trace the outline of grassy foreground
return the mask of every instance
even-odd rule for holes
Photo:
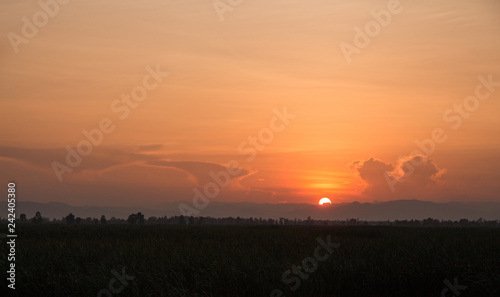
[[[3,270],[1,296],[79,296],[270,296],[274,289],[282,290],[283,296],[441,296],[441,292],[446,289],[445,296],[455,296],[443,281],[449,280],[452,285],[456,276],[459,285],[468,287],[460,291],[462,297],[473,296],[500,296],[500,228],[458,227],[376,227],[362,226],[344,227],[300,226],[196,226],[24,224],[17,227],[16,264],[16,291],[7,288],[6,271],[7,246],[2,238],[0,263]],[[298,283],[290,281],[296,274],[287,274],[288,284],[282,282],[283,274],[309,257],[314,258],[318,237],[326,241],[329,234],[333,242],[340,244],[325,261],[317,261],[317,268],[313,267],[294,292],[290,288]],[[126,287],[116,278],[116,274],[122,275],[122,268],[132,281],[125,278]],[[324,255],[326,251],[321,249],[319,254]]]

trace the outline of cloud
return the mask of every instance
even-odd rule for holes
[[[54,201],[72,203],[77,205],[83,202],[100,204],[104,201],[110,205],[117,204],[153,203],[168,201],[191,201],[193,197],[193,188],[203,188],[206,184],[214,181],[212,176],[217,175],[221,181],[226,175],[222,173],[232,169],[239,169],[238,174],[228,174],[230,181],[229,185],[222,189],[219,196],[214,200],[236,200],[240,201],[266,199],[273,194],[247,187],[240,184],[241,180],[257,172],[238,167],[234,164],[220,164],[212,162],[178,161],[168,161],[172,158],[179,159],[179,156],[174,156],[167,153],[150,153],[162,148],[159,144],[115,149],[101,147],[95,148],[91,155],[85,157],[80,165],[74,168],[74,171],[65,173],[63,183],[59,182],[51,165],[54,160],[63,162],[67,151],[63,149],[32,149],[8,147],[0,147],[0,166],[5,169],[0,175],[5,180],[13,180],[19,183],[23,190],[25,200]]]
[[[165,146],[162,144],[153,144],[149,145],[145,145],[137,146],[135,149],[135,151],[140,152],[153,152],[161,150]]]
[[[131,152],[136,149],[115,149],[99,147],[94,147],[92,153],[88,156],[82,158],[82,162],[77,166],[73,168],[74,173],[85,171],[100,171],[114,166],[126,164],[139,161],[146,161],[161,158],[167,156],[155,155],[150,155]],[[0,147],[0,157],[10,158],[28,163],[43,170],[48,170],[53,172],[51,165],[54,161],[58,162],[62,164],[66,164],[66,158],[68,154],[68,150],[59,148],[47,149],[24,148],[10,147]]]
[[[396,167],[397,172],[393,173],[395,177],[399,179],[400,182],[404,182],[408,184],[414,184],[427,187],[436,185],[442,182],[440,179],[446,172],[446,169],[440,169],[433,159],[426,156],[417,155],[415,156],[409,156],[398,160],[398,164]]]
[[[433,159],[423,155],[415,155],[400,158],[395,165],[373,158],[366,161],[355,161],[348,166],[357,171],[359,175],[366,183],[363,193],[369,196],[380,198],[402,199],[419,198],[425,196],[429,198],[436,194],[436,189],[444,183],[442,177],[446,173],[446,169],[440,169]]]
[[[176,168],[182,170],[191,175],[196,182],[198,186],[203,186],[210,182],[214,181],[211,175],[216,175],[220,172],[226,172],[232,169],[226,166],[214,163],[203,162],[183,161],[172,161],[156,160],[147,162],[148,165],[165,167],[172,168]],[[232,168],[240,170],[239,174],[233,175],[229,175],[231,179],[232,186],[240,187],[239,182],[242,179],[254,173],[248,170],[241,168]]]
[[[361,178],[366,182],[366,186],[363,192],[370,196],[379,196],[388,195],[390,191],[384,175],[385,174],[394,170],[393,166],[375,158],[371,158],[366,161],[356,161],[352,163],[349,167],[356,170]]]

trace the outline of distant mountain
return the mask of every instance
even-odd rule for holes
[[[463,218],[471,220],[482,218],[488,220],[500,220],[500,202],[457,202],[439,203],[415,200],[398,200],[387,202],[365,203],[354,202],[321,206],[309,204],[262,204],[246,202],[239,203],[219,202],[212,202],[195,216],[258,218],[274,218],[305,219],[309,216],[314,219],[325,219],[336,220],[355,219],[372,221],[424,219],[428,218],[450,220],[458,220]],[[16,208],[17,218],[22,213],[26,214],[28,218],[32,218],[38,210],[44,217],[59,219],[71,213],[78,217],[92,217],[99,218],[104,214],[108,219],[113,217],[126,219],[130,213],[142,212],[146,218],[152,216],[160,217],[165,216],[169,217],[181,214],[178,208],[179,202],[171,202],[149,207],[112,207],[90,206],[73,206],[63,203],[56,202],[46,203],[19,201]],[[7,215],[7,209],[6,204],[2,209],[0,215],[4,219]]]

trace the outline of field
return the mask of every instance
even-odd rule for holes
[[[310,226],[173,226],[151,225],[93,225],[25,224],[18,227],[18,236],[16,248],[16,291],[7,289],[6,277],[2,276],[2,296],[142,296],[281,296],[327,296],[455,296],[453,289],[456,277],[459,296],[500,296],[500,228],[474,227],[399,227],[346,226],[342,227]],[[339,245],[330,254],[317,240],[318,236],[326,243],[328,236]],[[303,269],[296,274],[286,271],[306,260],[307,271]],[[5,274],[7,250],[3,239],[1,266]],[[323,260],[311,261],[316,255],[321,256]],[[282,281],[284,273],[287,284]]]

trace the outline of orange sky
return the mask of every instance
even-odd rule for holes
[[[203,189],[211,180],[210,173],[224,172],[233,160],[238,162],[239,170],[211,201],[293,202],[315,203],[324,195],[336,202],[412,199],[436,201],[500,201],[500,4],[493,0],[399,1],[399,10],[370,42],[347,60],[340,46],[343,42],[355,46],[355,29],[374,21],[373,11],[387,10],[392,1],[290,1],[246,1],[225,13],[222,22],[210,1],[119,0],[105,1],[71,1],[59,7],[33,37],[23,38],[24,16],[30,21],[43,10],[34,0],[0,2],[1,27],[0,68],[0,159],[2,180],[16,180],[21,199],[41,202],[58,201],[72,204],[137,205],[160,203],[164,201],[192,201],[194,188]],[[238,149],[242,143],[270,126],[270,122],[284,107],[295,116],[250,162]],[[74,148],[85,139],[81,131],[96,129],[106,117],[115,128],[75,167],[66,165],[66,145]],[[421,151],[421,164],[403,175],[410,156],[418,147],[414,141],[430,138],[434,129],[441,129],[446,138],[429,154]],[[143,84],[146,75],[150,84],[158,83],[126,116],[116,110],[122,95]],[[463,117],[453,108],[475,93],[479,85],[479,95],[488,96]],[[61,183],[53,167],[55,161],[73,170],[63,174]],[[169,74],[155,81],[150,71],[156,67]],[[28,41],[13,45],[11,32]],[[486,86],[479,79],[494,81]],[[386,178],[393,181],[393,192]]]

